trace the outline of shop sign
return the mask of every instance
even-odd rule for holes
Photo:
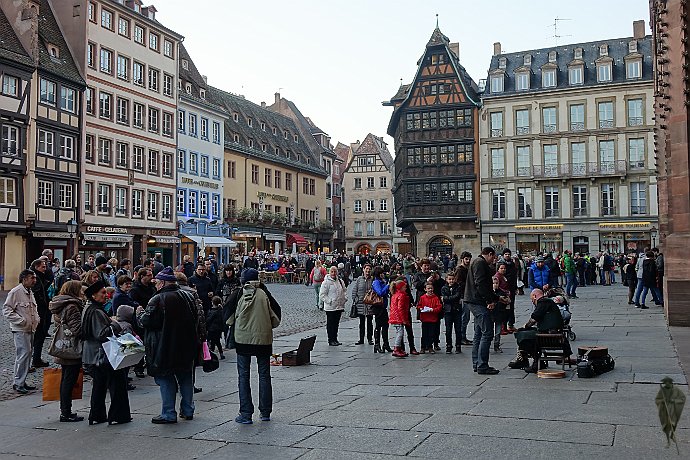
[[[561,242],[562,238],[560,234],[556,234],[552,235],[544,235],[540,237],[540,241],[543,242]]]
[[[86,232],[93,233],[102,233],[123,234],[127,234],[127,229],[120,227],[113,227],[93,226],[89,226],[86,228]]]
[[[520,230],[532,231],[551,230],[560,230],[563,228],[563,224],[544,224],[542,225],[538,224],[533,225],[514,225],[515,229]]]
[[[452,236],[455,239],[469,239],[478,238],[478,235],[476,234],[457,234]]]
[[[257,192],[257,196],[260,198],[271,198],[272,200],[285,202],[289,201],[289,197],[287,196],[280,195],[276,194],[272,194],[264,192]]]
[[[178,234],[176,230],[169,230],[154,229],[150,230],[150,235],[155,236],[177,236]]]
[[[181,179],[181,183],[183,184],[196,185],[202,187],[204,187],[213,189],[217,189],[219,188],[219,184],[218,183],[201,180],[189,178],[187,177],[182,177]]]
[[[639,228],[644,229],[648,229],[651,224],[650,222],[619,222],[617,223],[599,223],[599,227],[603,229]]]
[[[66,239],[70,239],[75,236],[65,232],[51,232],[33,231],[31,236],[38,238],[43,238]]]

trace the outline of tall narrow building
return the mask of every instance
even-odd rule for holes
[[[394,138],[395,145],[394,186],[393,190],[397,225],[410,236],[413,252],[420,255],[457,252],[468,249],[476,254],[479,248],[478,151],[478,110],[480,103],[477,86],[459,61],[459,44],[453,43],[436,27],[418,64],[417,72],[411,84],[402,85],[390,101],[383,103],[394,108],[387,133]]]

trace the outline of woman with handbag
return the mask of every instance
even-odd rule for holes
[[[369,345],[375,345],[372,337],[373,331],[373,313],[370,305],[365,303],[365,298],[372,289],[373,277],[371,276],[372,266],[368,263],[363,266],[363,274],[354,281],[352,291],[352,297],[353,309],[359,319],[359,341],[354,344],[359,345],[364,344],[365,328],[366,323],[366,334]]]
[[[108,316],[104,309],[104,305],[106,301],[106,284],[100,280],[87,287],[84,293],[87,300],[86,306],[82,316],[81,333],[83,340],[82,359],[86,372],[93,377],[90,402],[89,425],[102,423],[107,421],[109,425],[126,423],[132,420],[130,410],[127,388],[126,369],[114,370],[109,362],[102,345],[108,338],[121,332],[120,326]],[[106,414],[105,400],[107,391],[109,391],[111,401],[110,408]]]
[[[72,412],[72,391],[78,379],[82,365],[81,354],[82,350],[81,341],[81,317],[84,306],[84,300],[81,281],[70,280],[64,283],[61,288],[58,295],[53,298],[49,305],[56,328],[48,353],[55,358],[55,362],[61,365],[60,398],[60,407],[61,411],[60,422],[81,422],[85,418]]]
[[[389,329],[388,301],[389,291],[389,285],[385,278],[383,267],[377,266],[373,271],[373,279],[372,288],[374,293],[380,298],[381,302],[371,305],[375,320],[374,339],[375,343],[374,348],[374,353],[392,352],[389,343],[388,329]],[[383,346],[381,348],[381,338]]]
[[[334,265],[330,267],[328,276],[323,280],[320,290],[320,299],[323,304],[327,319],[326,327],[329,346],[338,346],[342,344],[338,340],[338,331],[340,319],[342,313],[346,302],[346,289],[343,281],[338,277],[338,267]]]

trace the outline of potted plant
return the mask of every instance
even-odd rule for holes
[[[261,220],[262,220],[264,224],[271,224],[273,221],[274,217],[274,213],[271,211],[264,210],[261,216]]]
[[[275,224],[279,226],[284,226],[287,222],[287,216],[283,213],[277,212],[279,213],[274,213],[273,222]]]
[[[245,208],[241,208],[237,213],[237,216],[238,220],[243,221],[250,221],[252,217],[254,212],[252,209],[244,207]]]

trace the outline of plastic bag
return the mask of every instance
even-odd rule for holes
[[[140,340],[130,333],[126,333],[118,337],[109,337],[107,342],[103,343],[102,346],[112,367],[116,370],[135,365],[139,362],[144,355],[145,351],[144,345]]]

